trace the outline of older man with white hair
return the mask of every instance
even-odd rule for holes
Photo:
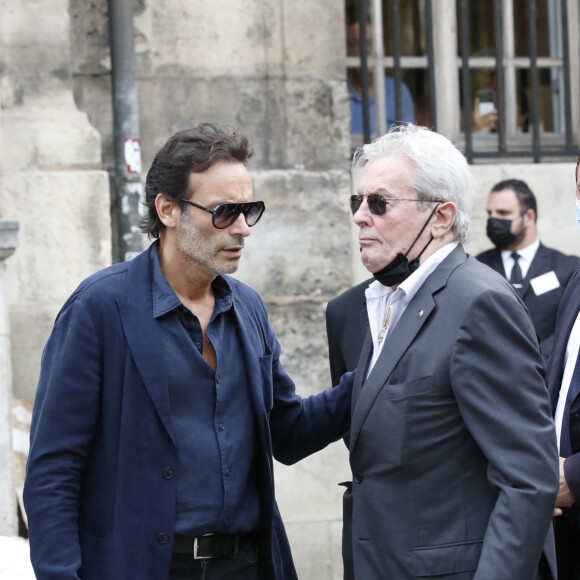
[[[467,254],[461,245],[467,238],[474,183],[464,156],[446,138],[423,128],[410,125],[397,129],[358,150],[352,167],[358,191],[349,201],[358,228],[362,262],[376,279],[365,292],[370,330],[364,342],[353,392],[350,440],[350,460],[353,478],[351,494],[345,496],[345,577],[360,580],[435,578],[439,580],[530,580],[556,577],[551,521],[558,485],[558,455],[547,390],[544,381],[544,366],[533,327],[519,297],[505,279]]]

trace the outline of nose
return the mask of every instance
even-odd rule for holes
[[[368,207],[367,197],[363,195],[363,199],[361,204],[353,216],[353,220],[356,225],[360,227],[364,225],[370,225],[372,220],[372,215]]]
[[[229,227],[230,233],[233,236],[240,235],[245,237],[249,236],[251,232],[250,228],[247,223],[246,218],[242,212],[240,214],[234,223]]]

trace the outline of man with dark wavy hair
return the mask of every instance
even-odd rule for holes
[[[150,248],[129,262],[115,265],[86,279],[63,306],[45,349],[33,415],[25,500],[30,529],[31,557],[38,580],[94,580],[117,579],[296,580],[296,575],[285,531],[274,497],[273,457],[288,465],[342,437],[348,429],[352,380],[349,376],[336,388],[302,400],[280,363],[280,348],[263,302],[253,289],[226,275],[236,271],[247,238],[264,211],[264,202],[253,200],[252,182],[245,165],[251,154],[248,139],[242,132],[216,124],[203,124],[173,135],[156,155],[146,180],[146,212],[141,229],[155,239]]]

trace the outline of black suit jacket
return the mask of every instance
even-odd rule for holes
[[[358,364],[359,359],[364,339],[369,327],[366,305],[365,289],[375,280],[372,278],[349,289],[328,303],[326,314],[326,323],[329,351],[329,358],[332,384],[336,386],[345,372],[355,370]]]
[[[547,358],[551,354],[557,311],[564,291],[571,277],[576,270],[580,269],[580,258],[563,254],[557,250],[548,248],[540,244],[524,280],[521,295],[530,315],[539,339],[542,354]],[[554,272],[560,284],[558,288],[537,296],[531,286],[530,281],[535,278],[550,271]],[[487,265],[505,277],[506,275],[501,257],[501,252],[497,249],[492,249],[475,256],[479,261]]]

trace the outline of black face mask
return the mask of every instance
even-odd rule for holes
[[[486,232],[488,237],[495,246],[500,249],[510,246],[517,241],[516,235],[511,232],[512,220],[509,220],[497,218],[488,218]]]
[[[419,254],[413,261],[409,262],[407,256],[425,229],[438,208],[440,204],[437,204],[431,213],[414,241],[409,248],[406,254],[398,253],[396,257],[388,264],[384,268],[373,274],[374,278],[382,284],[386,286],[391,287],[399,284],[405,280],[414,272],[419,268],[421,256],[433,240],[432,236]]]

